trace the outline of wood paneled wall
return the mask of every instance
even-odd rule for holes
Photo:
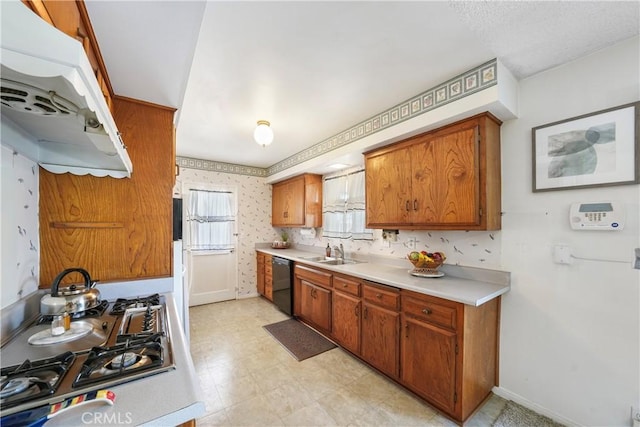
[[[114,101],[114,118],[126,144],[134,168],[131,179],[100,178],[67,174],[55,175],[40,168],[40,287],[49,288],[57,274],[66,268],[79,267],[86,269],[94,279],[102,281],[117,281],[172,276],[172,190],[175,178],[175,156],[173,118],[175,109],[115,96]]]

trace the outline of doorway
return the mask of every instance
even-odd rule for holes
[[[183,198],[185,199],[184,224],[185,257],[189,292],[189,306],[194,306],[235,299],[238,285],[237,262],[237,188],[233,186],[219,186],[201,183],[185,183],[183,187]]]

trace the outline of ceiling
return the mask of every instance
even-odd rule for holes
[[[324,2],[216,1],[113,1],[85,0],[113,87],[116,94],[178,108],[176,155],[229,163],[266,168],[369,117],[491,59],[496,58],[519,80],[640,34],[640,2],[603,1],[499,1]],[[252,135],[258,119],[270,120],[275,135],[274,142],[265,148],[254,143]]]

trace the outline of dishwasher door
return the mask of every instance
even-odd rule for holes
[[[289,315],[292,315],[293,296],[292,279],[292,261],[274,256],[272,259],[272,286],[273,291],[272,295],[274,304],[282,311]]]

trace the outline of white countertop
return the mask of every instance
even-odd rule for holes
[[[304,258],[322,255],[319,253],[297,248],[281,249],[275,249],[263,244],[257,244],[256,250],[275,256],[331,271],[357,277],[398,288],[405,289],[474,306],[478,306],[509,291],[510,287],[510,273],[501,271],[459,266],[443,265],[440,270],[446,274],[441,278],[426,278],[413,276],[408,272],[413,268],[408,260],[399,260],[377,256],[359,256],[355,258],[365,262],[354,264],[332,265],[306,260]]]
[[[113,406],[92,403],[75,408],[56,416],[46,423],[46,427],[86,425],[96,426],[117,425],[174,426],[205,415],[205,408],[200,387],[181,326],[179,326],[175,302],[171,294],[165,294],[173,353],[175,369],[109,388],[117,397]]]

